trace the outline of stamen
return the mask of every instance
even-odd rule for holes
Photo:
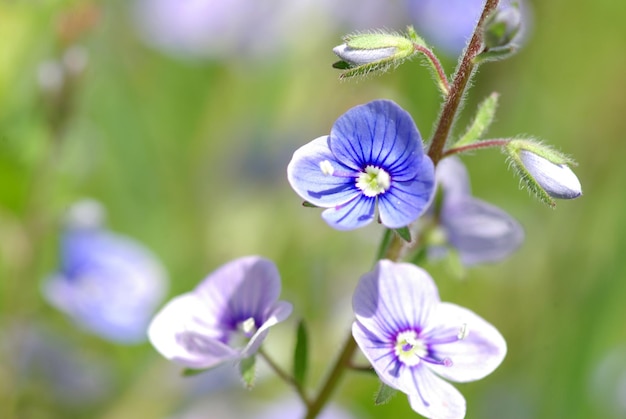
[[[465,339],[469,333],[468,326],[467,328],[467,323],[463,323],[457,335],[457,337],[460,341],[461,340]]]
[[[384,169],[370,165],[368,165],[363,172],[358,175],[356,185],[363,193],[365,195],[369,197],[373,197],[385,192],[391,187],[391,177]]]
[[[252,335],[254,333],[255,329],[255,321],[253,317],[251,317],[243,321],[240,325],[241,331],[248,337]]]
[[[330,175],[332,176],[334,172],[334,168],[330,162],[329,160],[324,160],[319,163],[319,165],[320,169],[324,175]]]

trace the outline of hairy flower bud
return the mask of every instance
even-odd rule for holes
[[[553,198],[560,199],[571,199],[579,197],[582,194],[581,185],[577,177],[571,169],[566,164],[556,164],[538,155],[526,150],[521,150],[519,154],[521,160],[528,171],[545,191]]]
[[[522,24],[521,13],[517,2],[507,7],[498,8],[488,19],[485,24],[484,35],[485,45],[488,50],[495,48],[499,48],[508,46],[518,34]]]
[[[509,156],[511,164],[529,189],[543,201],[551,206],[555,205],[554,199],[571,199],[576,198],[582,194],[581,185],[578,179],[568,165],[576,164],[573,160],[563,154],[533,140],[516,139],[509,142],[504,149]]]

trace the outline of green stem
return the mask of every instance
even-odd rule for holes
[[[445,99],[431,144],[428,153],[435,166],[442,157],[444,147],[455,119],[467,86],[476,68],[474,58],[482,52],[483,48],[483,36],[482,27],[486,19],[491,13],[498,6],[499,0],[487,0],[480,18],[473,35],[458,65],[449,93]]]
[[[258,352],[261,356],[275,373],[284,381],[293,387],[296,391],[303,402],[308,408],[311,406],[311,402],[300,384],[294,380],[292,376],[285,371],[261,348]]]

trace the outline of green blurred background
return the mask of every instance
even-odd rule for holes
[[[439,96],[427,70],[415,60],[384,76],[355,82],[338,82],[331,50],[347,29],[310,14],[283,46],[259,58],[237,53],[202,59],[177,58],[147,46],[138,35],[130,1],[1,1],[0,6],[0,412],[1,418],[216,418],[240,417],[240,408],[256,411],[260,404],[295,398],[290,389],[261,367],[258,385],[250,392],[234,381],[222,389],[210,377],[180,378],[178,368],[165,361],[149,344],[118,346],[76,328],[69,319],[46,304],[40,294],[41,279],[57,268],[59,221],[67,206],[81,197],[95,197],[107,207],[109,228],[140,240],[160,257],[170,274],[170,297],[188,291],[217,266],[241,255],[260,254],[276,261],[283,279],[283,298],[295,303],[293,318],[272,330],[266,348],[286,368],[290,367],[296,320],[305,317],[311,332],[311,385],[315,388],[350,327],[350,295],[360,275],[369,270],[383,229],[377,226],[346,233],[327,228],[316,209],[304,209],[286,181],[285,168],[294,149],[327,132],[335,119],[352,106],[377,98],[391,98],[412,113],[423,136],[429,138],[439,107]],[[613,0],[579,3],[556,0],[533,2],[532,32],[521,52],[507,61],[485,65],[476,78],[457,129],[464,127],[476,103],[493,91],[501,92],[501,107],[489,136],[533,135],[575,157],[584,195],[573,202],[560,202],[553,211],[524,192],[499,151],[486,151],[465,157],[475,195],[505,209],[526,227],[526,243],[505,263],[471,269],[463,280],[452,278],[443,265],[430,266],[444,299],[470,308],[494,324],[508,340],[509,352],[500,369],[482,381],[457,386],[469,401],[467,418],[626,418],[626,251],[625,146],[626,118],[626,4]],[[45,364],[20,360],[19,337],[32,334],[45,343],[58,343],[96,383],[89,396],[59,395],[57,380]],[[413,417],[405,397],[400,395],[384,406],[372,406],[377,383],[370,375],[348,373],[335,402],[360,418]],[[60,59],[66,49],[79,44],[88,55],[88,66],[61,103],[40,87],[36,77],[42,62]],[[453,59],[443,59],[448,73],[454,69]]]

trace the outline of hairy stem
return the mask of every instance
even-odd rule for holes
[[[446,75],[440,62],[430,49],[414,43],[414,49],[422,53],[427,57],[435,71],[438,81],[439,87],[446,97],[450,90],[450,86]]]
[[[470,144],[458,147],[453,147],[449,149],[442,153],[442,157],[446,157],[452,155],[469,151],[477,150],[487,148],[500,147],[504,146],[510,142],[510,139],[489,139],[480,141]]]
[[[499,0],[487,0],[480,18],[473,35],[457,67],[449,93],[444,102],[428,153],[434,164],[436,165],[443,155],[443,150],[463,98],[467,85],[473,74],[476,67],[474,61],[475,57],[482,52],[483,46],[483,36],[482,27],[486,19],[491,13],[498,6]]]
[[[298,394],[300,398],[307,407],[310,407],[311,403],[309,399],[301,385],[294,380],[292,376],[285,371],[261,348],[258,352],[261,356],[275,373],[284,381],[290,385],[295,389]]]

